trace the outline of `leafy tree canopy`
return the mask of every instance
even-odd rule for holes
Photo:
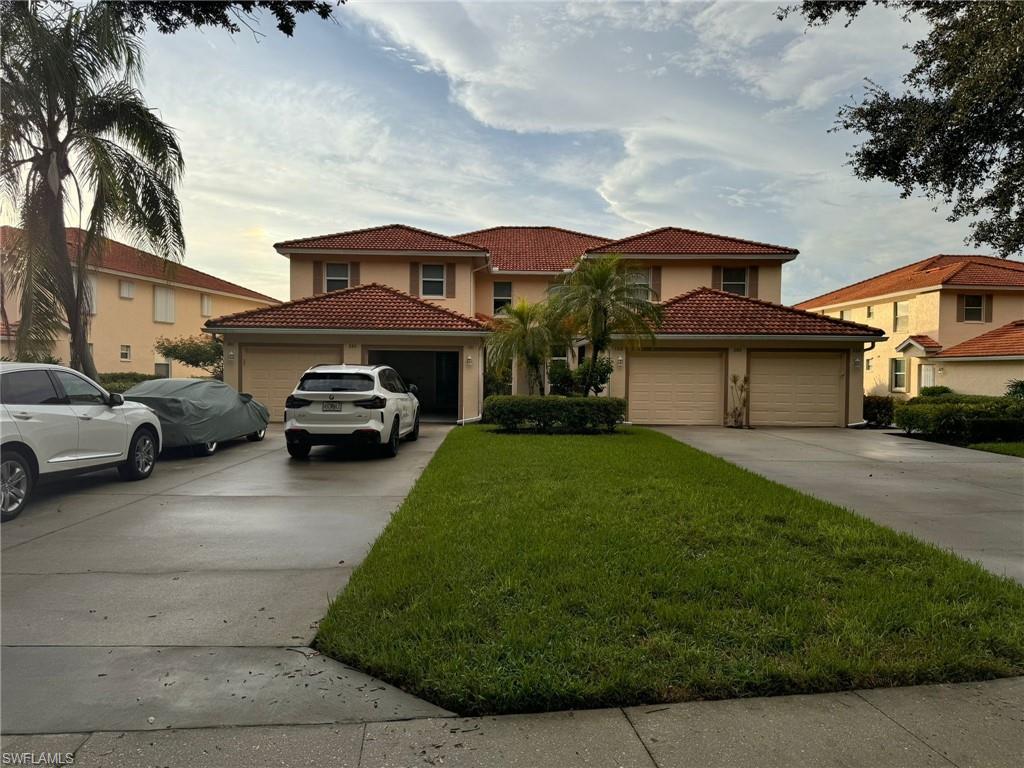
[[[849,26],[869,4],[890,8],[906,18],[920,17],[930,25],[927,35],[910,47],[917,61],[903,79],[903,92],[894,94],[869,79],[864,100],[842,107],[836,125],[866,138],[851,154],[851,167],[858,178],[886,180],[896,185],[904,199],[919,191],[931,200],[951,205],[950,221],[969,220],[972,232],[968,241],[991,248],[1003,258],[1024,251],[1024,49],[1024,2],[927,2],[920,0],[850,0],[813,2],[809,0],[778,9],[779,19],[797,12],[811,25],[824,25],[841,16]]]
[[[201,334],[192,336],[183,336],[175,338],[159,337],[154,346],[155,351],[167,358],[186,365],[204,370],[219,379],[223,378],[223,347],[222,342],[214,337]]]

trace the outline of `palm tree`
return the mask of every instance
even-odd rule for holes
[[[126,32],[114,4],[34,6],[19,2],[5,4],[0,13],[0,27],[4,30],[0,69],[3,98],[0,104],[0,189],[17,211],[23,233],[13,274],[23,297],[17,349],[28,352],[65,325],[70,335],[71,365],[95,378],[96,372],[87,343],[88,295],[87,264],[95,258],[104,236],[115,227],[133,241],[166,258],[179,259],[185,250],[176,190],[184,165],[175,133],[148,108],[137,88],[141,75],[141,47],[138,37]],[[86,234],[69,257],[64,216],[76,213],[80,222],[87,206]]]
[[[662,320],[663,312],[652,289],[636,281],[627,265],[616,254],[590,259],[582,259],[573,271],[562,276],[549,290],[553,308],[557,314],[570,320],[590,345],[592,365],[596,365],[598,359],[610,346],[613,336],[622,337],[626,345],[635,345],[646,339],[653,341],[654,330]]]
[[[513,304],[507,306],[492,319],[492,332],[486,342],[488,366],[495,371],[506,370],[518,360],[526,366],[529,391],[532,395],[536,389],[542,396],[545,392],[544,367],[550,356],[552,345],[558,342],[558,332],[554,317],[545,302],[531,303],[524,298]]]

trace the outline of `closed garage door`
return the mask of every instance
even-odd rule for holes
[[[273,421],[283,421],[284,402],[293,390],[303,372],[317,363],[341,363],[341,350],[336,347],[281,347],[243,346],[241,354],[242,372],[242,391],[252,394],[254,398],[268,406]]]
[[[844,357],[842,353],[750,353],[750,422],[752,426],[845,426]]]
[[[724,396],[724,367],[723,354],[716,352],[659,352],[655,353],[632,353],[629,359],[628,390],[630,421],[640,424],[666,424],[719,425],[723,424]]]

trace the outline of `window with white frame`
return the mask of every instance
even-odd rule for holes
[[[119,298],[130,300],[134,298],[134,289],[135,285],[133,281],[127,280],[119,280]]]
[[[120,347],[119,357],[121,361],[127,362],[132,360],[131,349],[132,351],[131,345],[126,345],[122,344]]]
[[[906,358],[890,358],[890,390],[896,392],[905,392],[907,389],[906,370]]]
[[[511,305],[512,301],[512,281],[497,281],[493,283],[493,314],[496,315],[505,307]]]
[[[206,317],[211,317],[213,314],[213,297],[208,294],[201,294],[201,316]]]
[[[984,319],[984,296],[980,294],[963,295],[964,322],[982,322]]]
[[[844,320],[849,320],[851,315],[851,310],[840,310],[839,319]]]
[[[743,267],[737,268],[728,267],[722,269],[722,290],[743,296],[747,295],[747,269]]]
[[[327,263],[324,269],[324,278],[325,282],[324,289],[328,292],[348,288],[350,283],[350,271],[349,264],[345,263]]]
[[[910,301],[898,301],[893,303],[893,311],[894,315],[893,326],[894,331],[906,331],[909,329],[910,311]]]
[[[634,288],[637,297],[645,299],[651,298],[651,272],[650,268],[635,268],[629,270],[627,274],[628,281]]]
[[[166,286],[155,285],[154,288],[154,314],[153,318],[155,322],[166,323],[175,323],[175,298],[174,289]]]
[[[866,308],[866,317],[871,320],[874,316],[874,310],[872,305],[868,305]]]
[[[423,265],[421,268],[421,296],[428,297],[444,297],[446,294],[445,275],[445,265]]]

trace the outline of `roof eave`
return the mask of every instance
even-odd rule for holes
[[[1024,361],[1024,354],[998,355],[942,355],[942,353],[930,356],[931,359],[940,362],[978,362],[1001,361]]]
[[[315,327],[309,328],[295,327],[249,326],[245,327],[206,325],[202,330],[209,333],[269,333],[293,335],[299,334],[330,335],[395,335],[418,336],[435,336],[439,334],[451,336],[485,336],[490,332],[485,329],[474,330],[468,329],[388,329],[330,328]]]
[[[777,340],[804,341],[832,341],[871,342],[886,341],[888,337],[880,335],[824,334],[704,334],[679,333],[657,333],[652,337],[656,340]],[[627,338],[620,334],[613,334],[613,339]]]
[[[328,255],[357,256],[412,256],[427,257],[431,256],[447,258],[454,257],[481,257],[489,254],[485,249],[463,249],[450,251],[429,249],[422,250],[408,249],[354,249],[307,247],[274,246],[276,251],[282,256],[315,254]]]

